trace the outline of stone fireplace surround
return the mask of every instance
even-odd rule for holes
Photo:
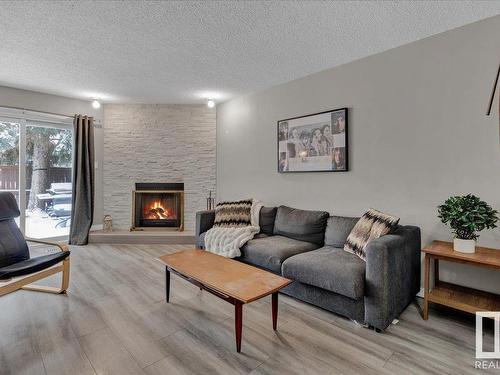
[[[130,231],[132,209],[131,194],[137,182],[166,181],[176,183],[184,183],[184,225],[185,233],[194,231],[195,217],[196,211],[205,209],[209,191],[215,192],[216,184],[216,112],[205,105],[164,105],[142,104],[109,104],[104,106],[104,162],[103,167],[104,213],[112,216],[114,230]]]

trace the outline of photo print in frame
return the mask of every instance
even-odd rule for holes
[[[278,173],[306,172],[341,172],[348,171],[348,108],[342,108],[333,110],[277,121],[278,151]]]

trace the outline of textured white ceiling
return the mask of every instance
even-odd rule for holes
[[[200,103],[205,93],[214,92],[220,96],[219,101],[263,89],[485,18],[500,14],[500,1],[330,2],[216,2],[212,1],[198,2],[91,2],[1,1],[0,6],[0,85],[22,88],[79,98],[99,97],[108,102],[175,103]]]

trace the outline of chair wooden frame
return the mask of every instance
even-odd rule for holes
[[[70,270],[70,260],[69,256],[61,262],[49,268],[23,277],[18,277],[4,281],[0,280],[0,296],[2,296],[20,289],[34,291],[58,294],[65,293],[69,286]],[[33,284],[35,282],[60,272],[62,272],[62,280],[60,288]],[[26,238],[26,242],[31,242],[49,245],[57,247],[63,252],[69,251],[68,245],[55,242],[45,241],[36,239]]]

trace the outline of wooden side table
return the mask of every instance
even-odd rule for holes
[[[449,283],[440,281],[439,276],[439,261],[442,260],[452,262],[472,265],[500,270],[500,250],[480,247],[476,247],[476,252],[472,254],[457,252],[453,250],[453,244],[449,242],[439,241],[435,241],[421,251],[425,253],[424,297],[423,319],[427,321],[428,315],[429,303],[431,302],[451,307],[463,311],[474,313],[478,311],[500,311],[500,295],[486,292]],[[431,259],[433,260],[435,285],[431,291],[430,287]]]

